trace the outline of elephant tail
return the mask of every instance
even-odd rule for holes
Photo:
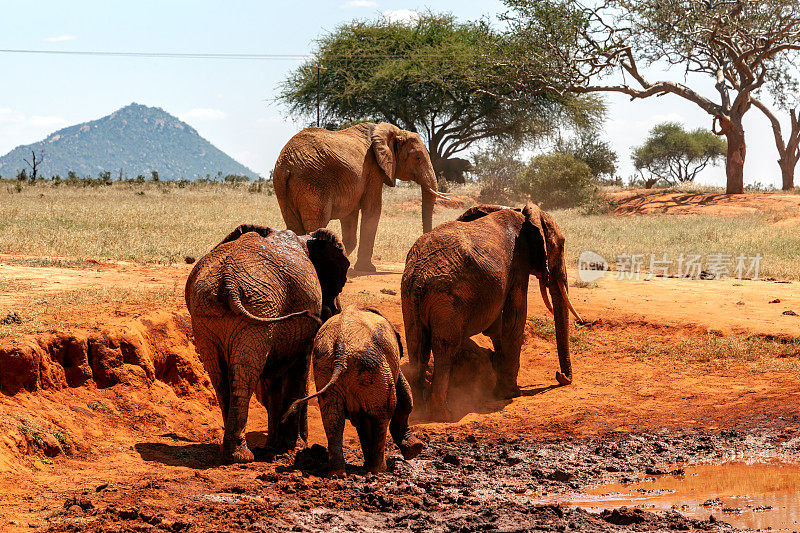
[[[338,380],[343,372],[347,369],[346,365],[338,361],[337,361],[330,379],[328,383],[321,389],[315,393],[304,398],[299,399],[292,403],[282,418],[282,423],[285,424],[288,418],[296,414],[301,406],[311,400],[323,394],[331,388]]]
[[[265,324],[272,324],[286,320],[291,318],[303,316],[315,321],[321,326],[322,322],[320,318],[308,310],[299,311],[276,317],[260,317],[253,314],[245,308],[233,275],[232,267],[226,264],[223,276],[223,289],[227,295],[228,305],[232,311],[254,322]]]
[[[298,235],[302,235],[306,233],[299,211],[291,196],[289,186],[289,181],[291,177],[291,170],[282,168],[280,160],[276,165],[274,175],[273,184],[283,218],[286,224],[287,229],[294,231]]]

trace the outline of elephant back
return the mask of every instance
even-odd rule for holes
[[[317,334],[313,349],[315,382],[319,390],[328,383],[337,365],[345,366],[345,370],[336,382],[334,390],[343,397],[348,413],[362,412],[390,416],[396,401],[395,384],[398,378],[402,350],[398,336],[392,324],[380,314],[370,310],[349,307],[325,323]]]
[[[320,284],[313,265],[306,250],[292,231],[276,231],[264,237],[252,232],[244,235],[235,241],[230,254],[226,260],[226,268],[233,271],[236,284],[243,295],[243,300],[248,302],[257,312],[258,316],[275,316],[305,310],[317,315],[321,312],[322,294]]]

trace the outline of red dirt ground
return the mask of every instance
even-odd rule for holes
[[[790,210],[798,211],[800,207],[800,195],[792,194],[760,194],[756,193],[736,195],[701,193],[667,192],[655,190],[624,190],[606,195],[615,205],[614,214],[626,215],[658,213],[681,214],[697,214],[729,216],[762,212]]]
[[[190,266],[162,267],[109,262],[77,269],[27,266],[0,261],[0,276],[35,285],[37,295],[70,289],[158,287],[171,294],[159,309],[134,301],[113,305],[76,305],[59,312],[73,318],[54,327],[54,333],[0,340],[0,361],[23,361],[33,371],[16,380],[3,368],[4,388],[27,386],[14,394],[0,394],[0,495],[0,529],[25,530],[29,524],[42,525],[61,510],[64,500],[84,487],[179,476],[193,471],[191,460],[170,464],[158,455],[161,448],[179,445],[205,450],[221,435],[221,416],[193,347],[186,313],[176,287],[182,287]],[[491,399],[483,392],[493,379],[479,348],[454,380],[463,387],[451,392],[451,406],[459,421],[447,425],[415,420],[417,429],[428,437],[464,434],[533,438],[583,436],[666,427],[715,430],[753,420],[796,419],[800,387],[795,372],[761,371],[741,361],[722,365],[688,365],[668,356],[633,357],[650,338],[673,346],[696,342],[709,332],[800,338],[800,317],[781,314],[786,308],[800,312],[800,283],[708,281],[661,279],[645,282],[614,280],[610,273],[593,288],[570,288],[574,305],[592,325],[575,328],[586,339],[576,348],[573,359],[575,382],[569,387],[555,387],[557,360],[554,344],[530,332],[526,335],[519,382],[524,394],[510,402]],[[399,290],[402,264],[380,265],[378,274],[353,277],[343,292],[344,303],[376,305],[402,330]],[[254,444],[263,442],[267,413],[254,398],[247,431]],[[36,442],[31,433],[64,435],[63,452],[44,460],[47,444]],[[0,311],[21,309],[32,296],[13,291],[0,295]],[[326,444],[316,404],[310,408],[310,443]],[[543,317],[547,314],[535,290],[529,293],[529,317]],[[357,449],[355,434],[348,425],[347,445]],[[203,475],[230,476],[230,470],[211,470]],[[488,339],[477,336],[478,346],[489,347]],[[468,371],[477,367],[483,382]]]

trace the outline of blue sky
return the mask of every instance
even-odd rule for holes
[[[160,107],[188,122],[215,145],[259,173],[267,175],[284,143],[303,125],[287,119],[285,109],[273,100],[280,82],[300,63],[296,60],[267,61],[56,56],[0,54],[0,156],[18,145],[37,141],[58,128],[104,116],[132,102]],[[376,18],[384,15],[402,19],[426,9],[452,13],[465,20],[503,12],[503,3],[496,0],[441,0],[416,3],[375,0],[290,1],[286,0],[213,2],[201,0],[185,1],[48,0],[0,0],[0,49],[150,52],[250,53],[261,54],[305,54],[313,50],[315,38],[354,18]],[[695,106],[672,96],[633,102],[622,96],[609,96],[610,118],[603,129],[621,158],[620,174],[626,177],[633,172],[629,156],[631,147],[641,143],[650,127],[663,120],[678,120],[691,127],[710,127],[710,119]],[[748,114],[748,156],[745,181],[778,184],[777,154],[767,120],[754,109]],[[722,185],[724,171],[720,168],[705,171],[702,181]]]

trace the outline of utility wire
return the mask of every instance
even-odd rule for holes
[[[161,58],[184,59],[211,59],[234,60],[305,60],[313,58],[313,54],[257,54],[235,53],[182,53],[160,52],[129,52],[95,51],[46,50],[24,49],[0,49],[0,53],[15,54],[87,56]],[[474,56],[467,56],[455,54],[416,54],[412,55],[390,54],[354,54],[325,54],[323,60],[336,59],[461,59]]]

